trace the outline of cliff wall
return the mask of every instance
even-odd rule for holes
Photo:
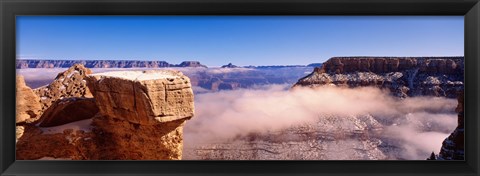
[[[455,110],[458,114],[458,118],[457,125],[456,129],[443,141],[441,150],[440,151],[437,160],[464,160],[465,158],[464,147],[464,96],[463,91],[459,93],[458,101],[458,105],[456,109]]]
[[[299,80],[294,86],[306,86],[310,87],[328,85],[333,85],[345,87],[373,86],[389,90],[394,95],[399,97],[416,96],[422,95],[437,96],[456,98],[457,92],[463,90],[464,61],[464,57],[334,57],[323,63],[321,67],[316,67],[311,74]]]

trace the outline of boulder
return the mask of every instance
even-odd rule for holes
[[[39,121],[38,126],[43,127],[49,127],[61,125],[81,120],[92,118],[99,111],[96,105],[94,98],[79,98],[74,97],[70,98],[65,98],[57,101],[50,106],[42,115]]]
[[[41,111],[41,106],[39,102],[40,100],[39,98],[33,91],[30,87],[26,86],[23,76],[17,76],[16,79],[16,113],[17,111],[16,118],[16,123],[28,122],[32,122],[36,120],[40,117]]]
[[[145,125],[150,125],[170,121],[192,117],[194,112],[193,105],[193,93],[189,78],[183,75],[181,72],[168,70],[158,70],[156,71],[122,71],[93,74],[88,77],[88,85],[95,98],[101,114],[107,116],[124,120],[134,123]]]

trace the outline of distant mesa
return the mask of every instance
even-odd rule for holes
[[[185,61],[180,64],[175,66],[180,67],[202,67],[207,68],[207,66],[203,65],[198,61]]]
[[[16,69],[33,68],[68,68],[76,64],[81,64],[88,68],[153,68],[176,67],[206,67],[206,66],[197,61],[185,61],[179,64],[171,64],[165,61],[150,61],[128,60],[38,60],[20,59],[16,61]]]
[[[229,64],[221,66],[221,68],[238,68],[238,66],[234,65],[231,63],[229,63]]]
[[[35,68],[67,68],[71,67],[76,64],[80,64],[87,68],[154,68],[177,67],[195,67],[208,68],[207,66],[202,64],[198,61],[184,61],[179,64],[171,64],[165,61],[152,61],[130,60],[48,60],[26,59],[16,59],[16,69]],[[322,63],[314,63],[307,65],[279,65],[249,66],[245,66],[242,68],[257,68],[262,69],[267,68],[278,68],[301,67],[320,67]],[[221,67],[223,68],[235,68],[240,67],[230,63]]]

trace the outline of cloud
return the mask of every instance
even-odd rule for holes
[[[90,68],[93,73],[98,73],[114,71],[131,71],[154,70],[176,70],[181,72],[188,76],[192,76],[200,73],[213,74],[219,74],[238,73],[242,72],[253,71],[253,69],[245,68],[214,68],[192,67],[171,67],[169,68]],[[27,85],[33,88],[37,88],[44,85],[50,84],[59,73],[64,71],[69,68],[27,68],[25,69],[17,69],[17,74],[24,76]],[[204,89],[200,91],[205,92]]]
[[[325,125],[324,130],[331,131],[336,128],[343,129],[343,132],[351,132],[353,128],[370,128],[376,125],[371,118],[363,118],[362,115],[368,114],[374,116],[374,120],[385,127],[381,137],[403,142],[396,143],[403,153],[388,154],[407,159],[425,159],[434,150],[437,154],[443,140],[456,127],[456,116],[454,112],[457,102],[451,99],[432,97],[415,97],[402,100],[389,96],[388,93],[375,88],[359,88],[351,89],[328,86],[315,89],[307,88],[300,88],[286,91],[286,85],[272,85],[250,90],[245,89],[199,94],[195,96],[195,117],[185,125],[185,145],[188,147],[199,144],[206,144],[219,141],[225,141],[236,137],[253,133],[266,133],[285,129],[296,125],[320,123]]]

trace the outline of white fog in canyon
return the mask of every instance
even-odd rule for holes
[[[370,114],[378,120],[392,122],[392,124],[384,126],[383,135],[398,141],[405,153],[401,154],[402,158],[423,160],[432,152],[438,153],[441,147],[442,142],[456,126],[457,116],[454,110],[457,104],[457,100],[434,97],[414,97],[401,100],[390,96],[385,92],[375,88],[361,88],[349,89],[332,87],[328,86],[315,89],[307,88],[296,88],[288,91],[288,85],[273,85],[255,89],[244,89],[200,94],[195,96],[195,117],[185,125],[185,147],[199,143],[215,142],[253,133],[265,133],[281,130],[292,126],[325,121],[329,121],[332,115],[336,118],[343,118],[350,115],[357,115]],[[346,128],[353,124],[349,122],[340,120],[335,125]]]

